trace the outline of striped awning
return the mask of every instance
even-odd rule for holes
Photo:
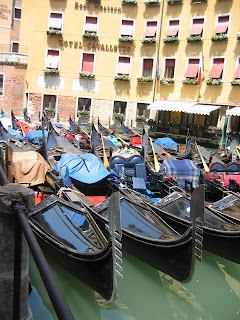
[[[148,105],[148,109],[152,110],[165,111],[183,112],[195,114],[210,115],[211,112],[221,107],[217,105],[213,105],[201,104],[196,102],[182,101],[159,100]]]
[[[235,107],[231,109],[229,109],[226,111],[226,115],[233,116],[240,116],[240,106],[236,107]]]

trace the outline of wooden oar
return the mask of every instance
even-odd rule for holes
[[[160,171],[160,166],[155,153],[153,145],[152,140],[153,139],[149,138],[153,154],[154,158],[154,161],[155,171],[158,172]]]
[[[81,127],[80,126],[80,130],[81,130],[87,135],[89,139],[91,138],[89,134]]]
[[[13,182],[12,164],[12,150],[11,146],[7,145],[7,151],[6,164],[7,174],[8,182],[11,183]]]
[[[19,122],[22,132],[23,137],[25,137],[25,131],[24,133],[23,127],[21,123],[22,122]]]
[[[117,133],[114,134],[116,138],[122,142],[123,144],[127,146],[129,144],[125,141],[120,137],[119,137]]]
[[[67,153],[68,154],[73,154],[70,152],[68,152],[63,149],[64,148],[56,147],[55,150],[59,152]],[[89,160],[85,158],[80,156],[81,155],[77,155],[78,157],[86,161],[87,161]]]
[[[240,152],[239,154],[240,147],[238,146],[236,146],[236,150],[239,160],[240,158]]]
[[[103,154],[104,160],[103,158],[104,162],[103,161],[104,165],[106,168],[109,167],[109,162],[107,157],[104,143],[103,138],[101,133],[101,138],[103,150]]]
[[[201,162],[202,161],[205,172],[209,172],[210,171],[209,168],[206,163],[202,155],[196,142],[195,142],[198,152],[201,158]]]
[[[132,128],[129,129],[135,133],[135,134],[141,137],[141,134],[140,134]]]

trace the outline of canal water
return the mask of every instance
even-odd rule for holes
[[[50,257],[46,256],[49,265],[76,320],[197,320],[240,320],[240,265],[239,265],[203,250],[203,258],[202,262],[197,261],[193,279],[188,283],[180,283],[167,275],[153,268],[124,251],[123,252],[123,279],[118,281],[118,290],[116,300],[111,303],[106,302],[98,295],[63,268]],[[35,320],[51,320],[57,318],[34,261],[30,255],[30,278],[32,286],[29,302]]]

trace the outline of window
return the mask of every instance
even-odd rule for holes
[[[4,94],[4,74],[0,74],[0,96],[3,96]]]
[[[49,30],[62,31],[62,27],[63,17],[62,13],[50,12],[49,22],[48,26]]]
[[[57,96],[55,95],[45,95],[44,93],[43,100],[43,111],[46,111],[46,109],[50,109],[55,110],[54,112],[56,112],[56,105]]]
[[[229,24],[229,16],[219,16],[217,20],[217,24],[214,31],[214,34],[226,34],[226,35],[228,34]]]
[[[21,8],[15,8],[14,11],[14,18],[17,19],[21,19]]]
[[[240,57],[239,55],[238,60],[237,67],[233,77],[235,79],[240,79]]]
[[[187,69],[185,75],[186,78],[196,78],[199,72],[200,64],[200,59],[192,59],[192,58],[188,60],[188,64]]]
[[[83,53],[82,58],[82,66],[81,71],[84,72],[89,72],[93,74],[94,72],[94,54],[90,53]]]
[[[153,71],[153,59],[151,58],[144,58],[143,61],[143,69],[142,76],[145,77],[152,77]]]
[[[12,52],[18,53],[19,51],[19,43],[17,42],[12,42],[12,46],[11,51]]]
[[[145,103],[137,103],[137,112],[136,116],[140,116],[149,117],[150,111],[147,107],[149,104]]]
[[[84,29],[85,33],[93,33],[97,34],[98,20],[98,18],[97,17],[87,16],[85,20],[85,25]]]
[[[202,36],[204,24],[204,19],[202,18],[193,18],[192,23],[192,25],[190,31],[190,36]]]
[[[59,50],[53,50],[49,49],[47,50],[46,67],[48,69],[54,69],[58,70],[59,68],[59,60],[60,54]]]
[[[149,38],[156,37],[157,29],[157,21],[147,21],[146,23],[146,27],[144,35],[144,37]]]
[[[83,110],[90,111],[91,101],[91,99],[89,98],[78,98],[78,110]]]
[[[127,102],[121,101],[114,101],[113,111],[113,115],[115,113],[120,113],[124,115],[125,116],[126,114]]]
[[[223,75],[224,62],[224,58],[213,58],[213,62],[212,67],[208,76],[208,78],[222,79]]]
[[[132,20],[122,20],[121,25],[120,35],[121,37],[128,36],[133,38],[134,25],[134,21]]]
[[[172,79],[174,78],[175,68],[175,63],[176,63],[175,59],[170,59],[169,58],[165,59],[165,61],[164,78],[168,78]]]
[[[120,75],[130,75],[130,57],[120,56],[119,57],[117,69],[117,74]]]
[[[166,34],[166,37],[178,37],[179,35],[179,25],[180,21],[178,20],[170,20],[169,23]]]

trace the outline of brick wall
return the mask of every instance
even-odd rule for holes
[[[73,120],[75,119],[76,101],[76,97],[58,96],[58,100],[57,111],[59,115],[59,122],[68,122],[69,118],[70,115]]]
[[[0,99],[0,107],[7,115],[11,115],[11,110],[13,110],[16,116],[23,116],[23,112],[25,92],[26,66],[20,65],[0,65],[0,73],[4,73],[4,95]]]

